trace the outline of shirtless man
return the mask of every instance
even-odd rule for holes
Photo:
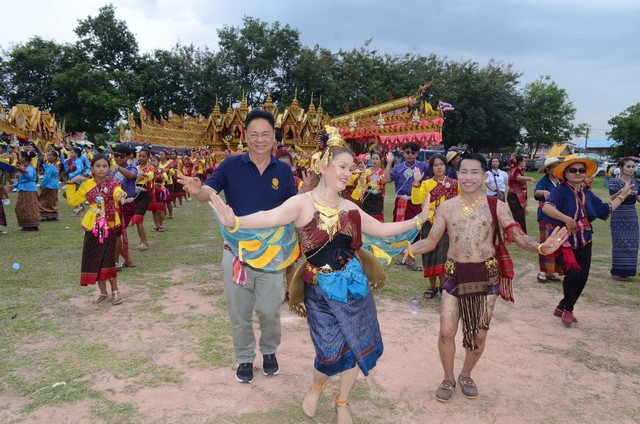
[[[480,155],[471,153],[464,156],[459,164],[458,179],[462,194],[441,204],[436,211],[433,227],[427,238],[415,242],[405,253],[405,258],[411,253],[415,255],[429,252],[434,249],[446,229],[450,237],[441,304],[438,347],[444,371],[444,379],[436,393],[436,399],[443,402],[449,401],[455,390],[454,364],[455,340],[459,319],[463,321],[463,345],[466,349],[464,363],[457,380],[464,395],[468,398],[478,397],[478,390],[470,374],[483,353],[496,298],[504,284],[503,267],[498,267],[494,242],[494,225],[487,197],[482,191],[487,165],[485,159]],[[500,224],[519,247],[532,253],[551,254],[569,237],[566,228],[556,227],[551,236],[541,244],[525,234],[515,222],[507,204],[497,200],[497,218]],[[507,284],[508,289],[511,280]]]

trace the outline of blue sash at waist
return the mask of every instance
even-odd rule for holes
[[[365,297],[369,292],[368,280],[358,260],[354,257],[347,265],[344,270],[328,273],[318,273],[317,280],[318,285],[330,300],[348,303],[348,293],[351,293],[353,299],[357,300]]]

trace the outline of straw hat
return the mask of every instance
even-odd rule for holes
[[[537,172],[542,173],[544,173],[547,168],[562,162],[561,158],[555,157],[546,157],[545,161],[543,166],[539,168]]]
[[[446,155],[446,161],[448,165],[456,156],[460,155],[460,152],[454,151],[449,151]]]
[[[596,163],[590,159],[579,157],[573,154],[565,157],[564,161],[556,167],[553,173],[553,176],[560,179],[564,179],[564,170],[570,165],[576,163],[581,163],[585,164],[586,168],[586,172],[585,177],[589,177],[593,175],[597,172],[598,167]]]

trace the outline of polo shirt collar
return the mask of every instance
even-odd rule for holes
[[[241,160],[246,164],[252,163],[252,161],[250,159],[249,152],[245,153],[241,156]],[[277,163],[277,160],[274,155],[270,155],[270,161],[269,165]]]

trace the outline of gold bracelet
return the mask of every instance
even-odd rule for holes
[[[546,256],[542,251],[543,243],[540,243],[537,248],[538,253],[542,256]]]
[[[233,233],[237,231],[240,227],[240,222],[238,217],[234,215],[235,225],[233,229],[231,229],[227,226],[224,227],[231,233]]]
[[[415,257],[412,251],[411,244],[410,242],[408,245],[407,251],[408,249],[408,253],[411,258],[415,258]]]
[[[416,226],[419,231],[420,231],[423,223],[419,221],[421,220],[420,219],[419,216],[416,216]]]

